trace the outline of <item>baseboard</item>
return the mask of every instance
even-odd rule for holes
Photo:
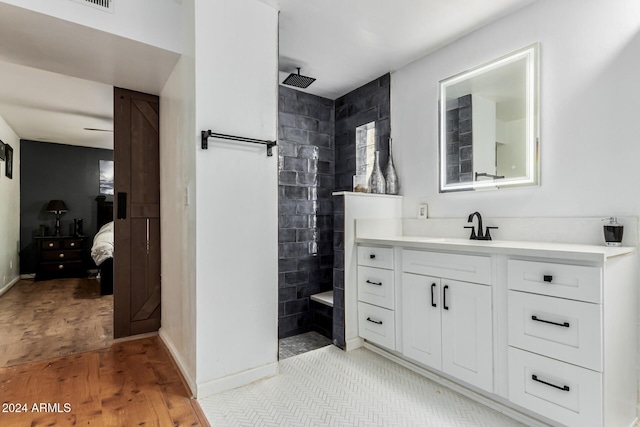
[[[356,337],[345,342],[345,350],[347,351],[351,351],[361,347],[364,345],[364,341],[361,337]]]
[[[151,333],[147,333],[118,338],[113,340],[113,344],[117,344],[119,343],[137,340],[155,336],[159,335],[158,334],[158,332],[149,332]]]
[[[21,278],[20,276],[17,276],[3,287],[3,288],[0,289],[0,296],[7,292],[11,287],[17,283]]]
[[[35,279],[35,273],[29,273],[25,274],[21,274],[20,276],[20,279]]]
[[[192,397],[195,397],[197,388],[196,387],[196,383],[192,377],[188,372],[186,368],[184,361],[170,337],[165,333],[164,333],[162,327],[159,332],[159,336],[161,340],[167,349],[181,374],[190,392]]]
[[[255,368],[251,369],[201,384],[197,384],[197,398],[200,399],[222,392],[243,386],[265,378],[271,377],[277,375],[279,372],[279,366],[278,362],[274,362]]]
[[[639,419],[637,416],[629,427],[637,427]]]
[[[434,382],[442,385],[453,391],[501,413],[528,426],[535,427],[549,427],[549,424],[540,421],[532,417],[522,413],[503,404],[458,384],[446,378],[440,376],[426,369],[420,367],[416,365],[369,343],[365,342],[364,347],[369,350],[386,358],[404,367],[425,377]]]

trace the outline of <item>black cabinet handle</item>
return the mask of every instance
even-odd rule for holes
[[[537,375],[533,374],[532,374],[531,378],[535,381],[546,385],[560,390],[567,391],[567,392],[570,391],[570,387],[566,385],[562,386],[558,386],[538,379]]]
[[[551,275],[544,275],[543,278],[544,282],[551,283],[553,279],[553,276]]]
[[[450,286],[446,285],[443,288],[443,307],[445,310],[449,310],[449,307],[447,306],[446,299],[446,292],[449,287]]]
[[[384,324],[383,323],[382,321],[378,321],[374,320],[369,317],[366,320],[373,323],[380,325]]]
[[[127,193],[125,192],[118,192],[117,197],[117,219],[126,219],[127,211]]]
[[[551,321],[540,319],[537,316],[533,315],[531,317],[532,320],[544,323],[555,325],[563,327],[570,327],[570,324],[567,322],[559,323]]]
[[[369,280],[366,280],[366,283],[379,286],[382,286],[382,282],[373,282]]]
[[[433,283],[431,286],[431,306],[433,307],[437,307],[437,306],[434,299],[434,288],[436,287],[436,283]]]
[[[375,254],[370,254],[369,258],[371,259],[375,259],[376,255],[375,257]]]

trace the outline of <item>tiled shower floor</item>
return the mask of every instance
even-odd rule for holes
[[[331,344],[332,343],[330,339],[314,331],[298,335],[281,339],[279,341],[279,359],[281,360],[317,349]]]

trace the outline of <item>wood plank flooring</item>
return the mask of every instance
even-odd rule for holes
[[[92,426],[99,427],[150,426],[155,427],[178,426],[209,426],[196,401],[191,399],[178,371],[158,336],[138,340],[116,343],[109,348],[43,361],[34,362],[0,369],[0,426]],[[15,412],[16,407],[11,407],[7,404],[26,404],[27,412]],[[48,412],[33,411],[34,403],[38,409],[47,407]],[[11,413],[3,411],[12,408]]]
[[[61,279],[44,281],[22,280],[17,283],[6,293],[0,297],[0,366],[10,366],[31,361],[41,360],[107,347],[113,342],[113,295],[101,296],[99,290],[99,280],[84,278],[82,279]]]

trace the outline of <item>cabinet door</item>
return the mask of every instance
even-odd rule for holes
[[[402,279],[402,312],[403,354],[409,358],[439,370],[442,370],[441,347],[441,317],[440,278],[404,273]]]
[[[442,279],[442,357],[443,371],[468,383],[488,391],[493,392],[493,363],[491,286]]]

